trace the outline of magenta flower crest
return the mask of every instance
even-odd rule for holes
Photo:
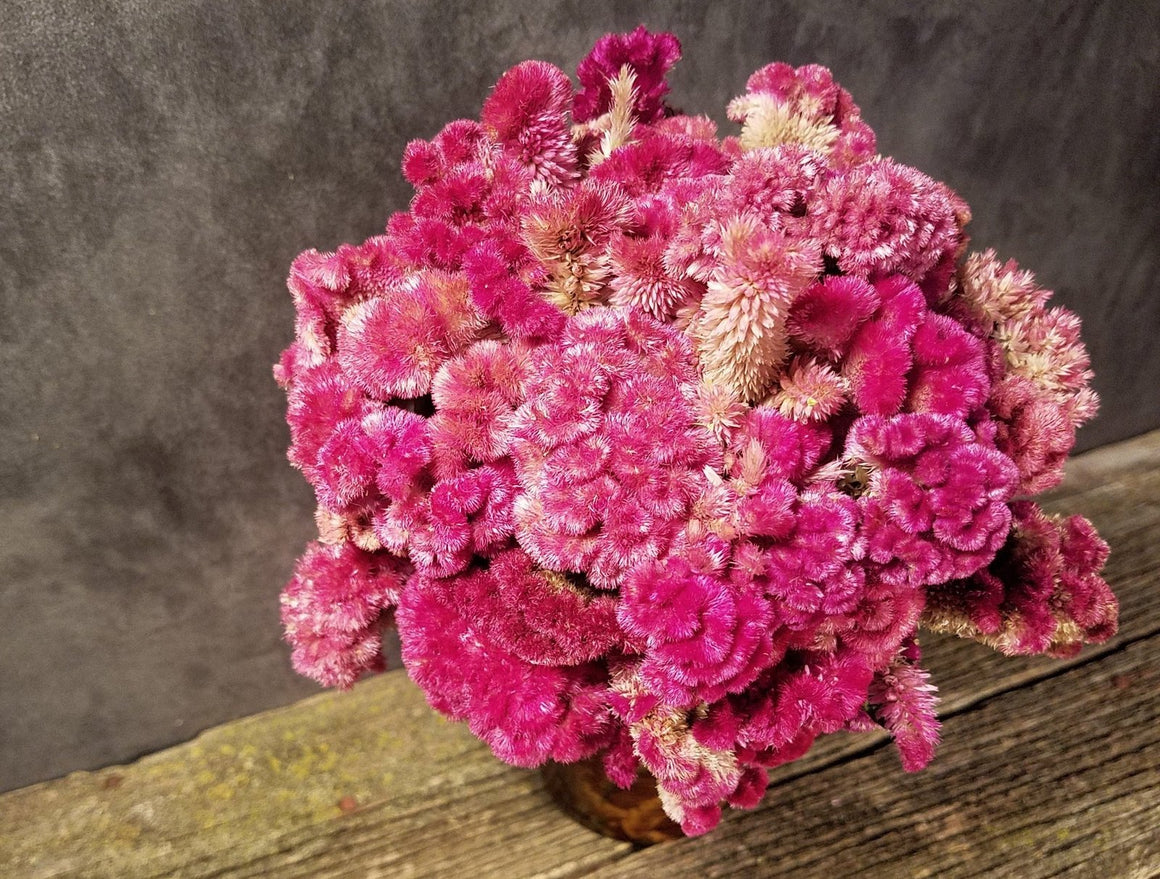
[[[1030,497],[1058,483],[1077,428],[1097,409],[1078,320],[1013,262],[967,252],[968,206],[946,185],[877,152],[875,136],[851,97],[824,67],[768,64],[727,108],[739,130],[721,137],[714,122],[669,107],[667,75],[681,55],[677,38],[641,29],[603,37],[578,67],[579,88],[556,66],[529,60],[507,71],[483,101],[479,120],[459,120],[405,149],[401,168],[416,194],[379,235],[329,253],[306,250],[289,269],[295,336],[273,371],[286,392],[291,461],[315,489],[319,538],[307,547],[282,595],[282,617],[295,668],[326,685],[345,687],[382,667],[382,629],[397,626],[406,668],[436,710],[464,723],[502,759],[521,767],[598,757],[612,781],[627,787],[641,768],[655,776],[663,807],[690,835],[711,830],[726,807],[753,808],[763,797],[771,768],[802,756],[820,734],[886,729],[907,771],[927,765],[938,743],[937,689],[921,663],[920,628],[956,634],[1013,654],[1067,655],[1115,633],[1118,604],[1100,573],[1109,550],[1086,519],[1049,516]]]

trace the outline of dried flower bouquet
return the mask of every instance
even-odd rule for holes
[[[1065,655],[1115,632],[1117,603],[1099,573],[1108,550],[1086,519],[1048,516],[1028,497],[1057,484],[1077,427],[1097,409],[1078,320],[1012,262],[966,252],[967,205],[945,185],[877,153],[874,133],[825,67],[769,64],[727,108],[741,133],[720,138],[710,118],[680,114],[665,103],[667,72],[680,56],[676,37],[639,30],[603,37],[578,67],[579,91],[556,66],[529,60],[501,76],[477,121],[461,120],[406,148],[402,171],[417,190],[409,210],[391,216],[385,234],[331,253],[304,252],[288,278],[297,310],[296,337],[274,370],[289,398],[290,458],[317,491],[319,540],[308,547],[281,599],[295,668],[325,684],[345,687],[382,665],[381,628],[397,624],[406,668],[436,709],[467,724],[503,760],[522,766],[600,756],[610,778],[627,787],[641,766],[655,776],[665,810],[691,835],[718,823],[723,804],[750,808],[764,796],[769,768],[801,756],[820,733],[888,728],[909,771],[929,762],[938,738],[935,691],[920,663],[918,627],[974,638],[1007,653]]]

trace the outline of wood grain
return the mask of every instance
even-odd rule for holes
[[[1121,630],[1114,639],[1067,661],[1005,658],[977,644],[946,638],[925,639],[927,663],[943,695],[944,745],[927,771],[906,776],[884,736],[831,736],[804,758],[776,772],[770,796],[758,811],[730,814],[714,834],[639,851],[586,830],[555,808],[536,773],[505,767],[463,728],[440,719],[404,675],[394,672],[363,683],[348,693],[328,693],[207,731],[193,741],[124,766],[85,772],[0,796],[0,877],[363,877],[782,876],[1098,876],[1110,878],[1160,876],[1160,459],[1160,431],[1077,458],[1047,506],[1060,512],[1082,512],[1093,520],[1114,549],[1106,572],[1121,600]]]

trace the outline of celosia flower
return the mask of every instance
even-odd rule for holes
[[[910,371],[913,364],[912,338],[923,318],[922,295],[916,286],[900,276],[893,276],[875,284],[875,292],[879,305],[871,319],[858,326],[842,363],[842,375],[847,380],[852,398],[860,411],[866,414],[888,416],[898,413],[907,398]]]
[[[548,274],[514,235],[504,235],[478,242],[464,257],[463,270],[468,279],[472,303],[482,314],[498,323],[506,335],[512,339],[529,340],[551,338],[558,334],[566,316],[563,310],[547,301],[533,290],[531,284],[541,284]]]
[[[628,34],[609,34],[599,39],[590,53],[578,66],[577,75],[583,89],[574,98],[573,117],[578,122],[589,121],[608,111],[612,98],[609,82],[626,66],[633,72],[636,82],[637,97],[633,113],[644,124],[656,122],[664,115],[663,97],[670,91],[664,77],[681,56],[681,45],[673,34],[651,34],[642,26]]]
[[[785,63],[773,63],[752,74],[747,85],[747,94],[734,100],[728,107],[729,118],[744,124],[740,138],[742,147],[748,149],[777,146],[785,143],[800,144],[814,151],[833,155],[836,164],[851,164],[867,160],[875,155],[875,137],[871,129],[861,120],[859,108],[854,104],[848,92],[835,83],[829,70],[818,65],[808,65],[795,69]]]
[[[342,688],[382,666],[381,627],[397,623],[406,667],[436,709],[465,723],[505,761],[527,766],[599,755],[611,780],[628,787],[641,769],[655,775],[663,808],[691,835],[712,829],[726,805],[748,809],[763,797],[771,767],[799,758],[823,733],[888,729],[908,771],[927,764],[938,742],[937,697],[917,653],[919,622],[1012,652],[1065,655],[1115,632],[1117,603],[1099,573],[1108,549],[1085,519],[1050,517],[1018,496],[1055,485],[1078,428],[1097,406],[1076,316],[1054,307],[1030,274],[985,252],[960,264],[970,210],[944,185],[875,152],[875,139],[857,107],[824,67],[772,64],[755,73],[729,111],[741,133],[720,138],[710,118],[679,115],[665,106],[666,74],[680,55],[675,36],[637,31],[604,37],[580,66],[578,94],[560,69],[532,60],[507,71],[483,104],[480,121],[459,120],[406,148],[402,167],[415,199],[363,244],[301,254],[287,278],[296,311],[294,338],[273,372],[288,396],[289,458],[315,488],[318,532],[282,595],[282,615],[297,670]]]
[[[1000,266],[992,251],[970,256],[962,270],[960,284],[962,295],[950,304],[989,337],[1002,362],[1002,373],[987,404],[996,423],[998,447],[1015,460],[1021,474],[1021,492],[1036,493],[1055,486],[1062,479],[1064,462],[1074,444],[1076,428],[1096,414],[1098,398],[1088,385],[1092,377],[1087,352],[1079,336],[1079,319],[1064,308],[1045,309],[1051,294],[1037,286],[1031,273],[1020,270],[1014,260]]]
[[[935,687],[929,683],[929,674],[914,663],[918,657],[903,655],[877,674],[870,685],[869,700],[878,719],[892,733],[904,769],[909,772],[923,769],[932,759],[939,740],[939,723],[936,713],[938,701]],[[907,652],[917,654],[917,644],[912,650]]]
[[[734,795],[743,781],[752,782],[743,773],[736,756],[730,748],[713,748],[702,743],[691,733],[687,711],[660,706],[630,666],[622,666],[613,670],[610,693],[614,710],[626,720],[640,762],[656,776],[659,795],[666,811],[689,834],[704,833],[720,820],[722,800]]]
[[[515,500],[518,539],[539,563],[550,570],[581,572],[598,588],[614,588],[630,566],[660,556],[678,529],[703,482],[703,467],[711,462],[718,446],[696,422],[689,401],[695,386],[693,351],[680,334],[637,311],[591,310],[571,319],[560,342],[540,349],[526,381],[527,401],[517,410],[512,429],[512,455],[524,493]]]
[[[815,202],[810,218],[813,237],[824,242],[824,253],[836,261],[843,272],[871,278],[897,273],[902,274],[921,285],[941,264],[952,263],[964,241],[962,227],[970,216],[965,204],[946,187],[914,169],[887,159],[875,159],[833,176]]]
[[[535,766],[550,758],[567,763],[588,756],[607,742],[611,729],[606,691],[599,668],[586,663],[562,666],[531,664],[494,643],[471,611],[473,601],[481,592],[473,587],[487,572],[478,571],[463,580],[432,580],[413,576],[401,596],[397,616],[404,660],[412,677],[423,687],[432,705],[455,719],[466,720],[474,734],[486,741],[500,757],[516,765]]]
[[[539,665],[555,665],[596,660],[624,642],[624,636],[616,622],[616,597],[591,590],[581,579],[538,568],[525,552],[514,548],[505,550],[492,558],[488,571],[489,588],[480,594],[473,610],[497,643],[529,662]]]
[[[748,215],[729,219],[722,225],[720,261],[711,276],[694,331],[699,343],[699,352],[707,377],[729,386],[748,402],[760,400],[770,389],[788,351],[786,323],[793,302],[817,277],[821,270],[820,252],[810,242],[795,240],[765,227]]]
[[[909,393],[907,408],[911,411],[966,417],[984,404],[991,390],[983,343],[948,317],[928,312],[916,330],[911,342],[915,362],[909,376]]]
[[[332,547],[315,543],[310,546],[297,565],[294,576],[281,595],[281,611],[287,639],[293,646],[293,662],[296,670],[328,686],[350,687],[363,671],[381,670],[383,666],[380,631],[384,615],[397,601],[402,588],[405,565],[390,557],[374,557],[348,544]]]
[[[302,471],[311,484],[317,485],[327,479],[319,465],[319,452],[340,424],[350,419],[357,419],[370,412],[374,407],[357,388],[353,388],[332,359],[300,372],[289,385],[287,419],[291,431],[290,461]]]
[[[778,408],[782,414],[799,421],[825,421],[837,413],[846,401],[848,392],[847,381],[827,363],[805,359],[800,359],[793,362],[781,377],[778,385],[770,398],[770,403]]]
[[[878,310],[882,300],[874,286],[856,277],[827,275],[822,282],[810,287],[795,299],[788,319],[788,329],[795,342],[807,346],[823,355],[836,358],[847,354],[848,345],[858,328]]]
[[[412,398],[428,393],[435,373],[444,362],[475,339],[484,322],[469,302],[467,280],[461,276],[432,271],[415,275],[394,294],[360,301],[345,311],[339,333],[337,359],[349,379],[370,397],[386,401],[393,397]]]
[[[961,422],[946,416],[913,414],[884,418],[872,415],[858,420],[851,428],[847,450],[875,468],[868,491],[859,499],[868,536],[867,558],[881,567],[878,575],[891,584],[933,585],[974,572],[991,560],[1005,539],[1011,520],[1010,503],[1016,486],[1017,472],[1011,460],[980,440]]]
[[[433,380],[431,394],[436,413],[431,419],[431,440],[437,455],[445,458],[459,454],[463,459],[484,463],[495,461],[507,453],[508,436],[515,408],[523,401],[522,378],[527,366],[525,357],[518,351],[489,339],[475,344],[462,354],[444,364]]]
[[[1012,505],[1015,519],[1008,541],[994,561],[969,579],[953,581],[931,591],[931,602],[923,621],[932,628],[979,640],[1009,654],[1046,653],[1058,656],[1071,656],[1085,643],[1101,643],[1116,632],[1117,601],[1099,574],[1109,550],[1086,519],[1047,516],[1033,502],[1021,501]]]
[[[564,183],[577,176],[577,151],[570,134],[567,117],[572,91],[567,75],[561,70],[545,62],[527,61],[513,68],[503,75],[481,110],[481,120],[489,135],[515,155],[521,163],[529,167],[536,179],[545,182]]]
[[[637,672],[646,689],[674,708],[687,708],[700,702],[713,701],[745,687],[775,659],[771,637],[771,607],[756,586],[747,587],[718,576],[694,572],[678,556],[659,563],[637,565],[623,587],[617,617],[627,634],[645,643],[644,657]]]
[[[554,191],[536,201],[523,222],[524,241],[533,254],[550,271],[542,292],[548,301],[570,314],[600,303],[607,297],[607,287],[611,272],[607,246],[614,233],[625,226],[630,215],[628,200],[618,188],[585,180],[577,189]]]
[[[988,333],[998,324],[1024,317],[1043,308],[1051,294],[1036,285],[1032,273],[1020,270],[1014,259],[1000,265],[993,250],[968,255],[959,277],[960,297],[957,301],[980,322]]]
[[[727,173],[730,169],[730,159],[712,142],[682,133],[666,134],[656,133],[614,151],[608,158],[593,169],[590,176],[595,180],[616,183],[637,199],[648,194],[660,195],[671,191],[677,181]]]

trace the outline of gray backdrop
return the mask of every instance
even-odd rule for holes
[[[284,402],[269,369],[292,332],[292,308],[282,280],[297,251],[364,239],[410,197],[397,167],[406,140],[433,135],[445,121],[474,114],[501,71],[530,56],[573,68],[599,33],[644,24],[678,33],[686,52],[672,79],[675,104],[717,117],[754,69],[771,60],[830,65],[878,133],[881,150],[952,184],[974,207],[973,242],[1016,257],[1083,318],[1105,408],[1080,437],[1085,448],[1160,426],[1160,299],[1157,295],[1160,17],[1157,3],[1081,2],[690,2],[665,5],[601,2],[346,3],[122,0],[6,1],[0,56],[0,787],[14,787],[76,769],[120,761],[191,736],[208,725],[299,698],[316,688],[292,674],[278,624],[277,594],[312,529],[310,491],[285,460]]]

